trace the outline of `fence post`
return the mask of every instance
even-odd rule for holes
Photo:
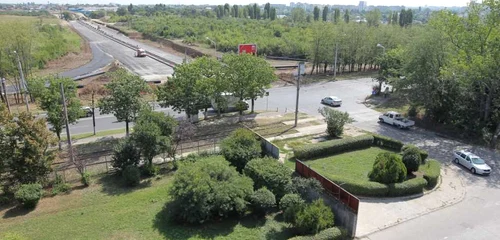
[[[107,156],[105,156],[105,161],[106,169],[106,173],[110,172],[109,171],[108,165]]]

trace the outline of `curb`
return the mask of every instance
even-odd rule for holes
[[[359,236],[354,237],[354,239],[365,239],[363,238],[369,239],[369,235],[382,231],[400,224],[404,223],[422,216],[424,216],[437,211],[453,206],[463,201],[466,195],[466,191],[464,190],[462,194],[459,199],[455,202],[448,204],[444,204],[441,206],[434,209],[430,209],[429,211],[423,212],[411,217],[404,219],[401,220],[391,224],[386,225],[376,230],[366,234]],[[462,177],[459,176],[460,184],[465,188],[465,186]],[[442,182],[442,177],[440,174],[440,183],[436,186],[440,186]],[[435,191],[437,187],[432,190],[429,191],[429,193]]]

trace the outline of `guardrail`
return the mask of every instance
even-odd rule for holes
[[[317,179],[322,185],[325,190],[331,195],[338,200],[343,203],[347,206],[356,214],[358,214],[359,204],[359,199],[332,181],[326,178],[312,169],[299,160],[297,158],[295,161],[295,171],[300,175],[307,178],[311,177]]]
[[[120,44],[133,50],[138,50],[137,46],[135,46],[131,44],[116,38],[102,30],[100,30],[89,24],[83,21],[79,20],[77,20],[77,22],[99,34],[102,35],[107,38]],[[149,51],[146,51],[148,57],[159,62],[169,66],[173,68],[177,65],[177,63],[162,57]]]

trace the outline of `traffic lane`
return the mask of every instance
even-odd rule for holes
[[[82,66],[59,74],[59,76],[65,77],[69,77],[73,78],[79,76],[91,73],[105,67],[113,61],[113,57],[107,54],[94,42],[90,42],[89,44],[91,48],[92,54],[92,60],[88,63]]]

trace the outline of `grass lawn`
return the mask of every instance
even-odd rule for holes
[[[132,189],[123,187],[114,176],[101,175],[91,187],[83,189],[75,189],[70,194],[43,198],[35,210],[28,212],[15,208],[0,207],[0,240],[9,235],[18,235],[26,239],[287,239],[293,236],[287,224],[281,221],[278,214],[270,214],[266,218],[256,219],[251,215],[238,220],[229,219],[214,223],[209,223],[199,226],[191,226],[175,225],[166,221],[164,207],[169,198],[168,189],[173,179],[173,175],[164,175],[160,178],[144,182],[138,187]]]
[[[96,136],[95,134],[94,136],[92,132],[80,134],[73,135],[71,136],[72,140],[76,140],[88,138],[93,137],[103,137],[105,136],[123,133],[127,132],[126,131],[125,127],[121,129],[117,129],[101,131],[96,132]],[[67,137],[63,136],[65,137],[61,137],[62,142],[67,140]],[[133,132],[133,128],[130,128],[130,132]]]
[[[371,170],[376,157],[379,153],[388,152],[390,151],[375,147],[371,147],[367,149],[349,152],[324,158],[304,162],[313,169],[324,176],[331,179],[337,179],[340,177],[344,179],[350,179],[358,181],[369,181],[368,174]]]

